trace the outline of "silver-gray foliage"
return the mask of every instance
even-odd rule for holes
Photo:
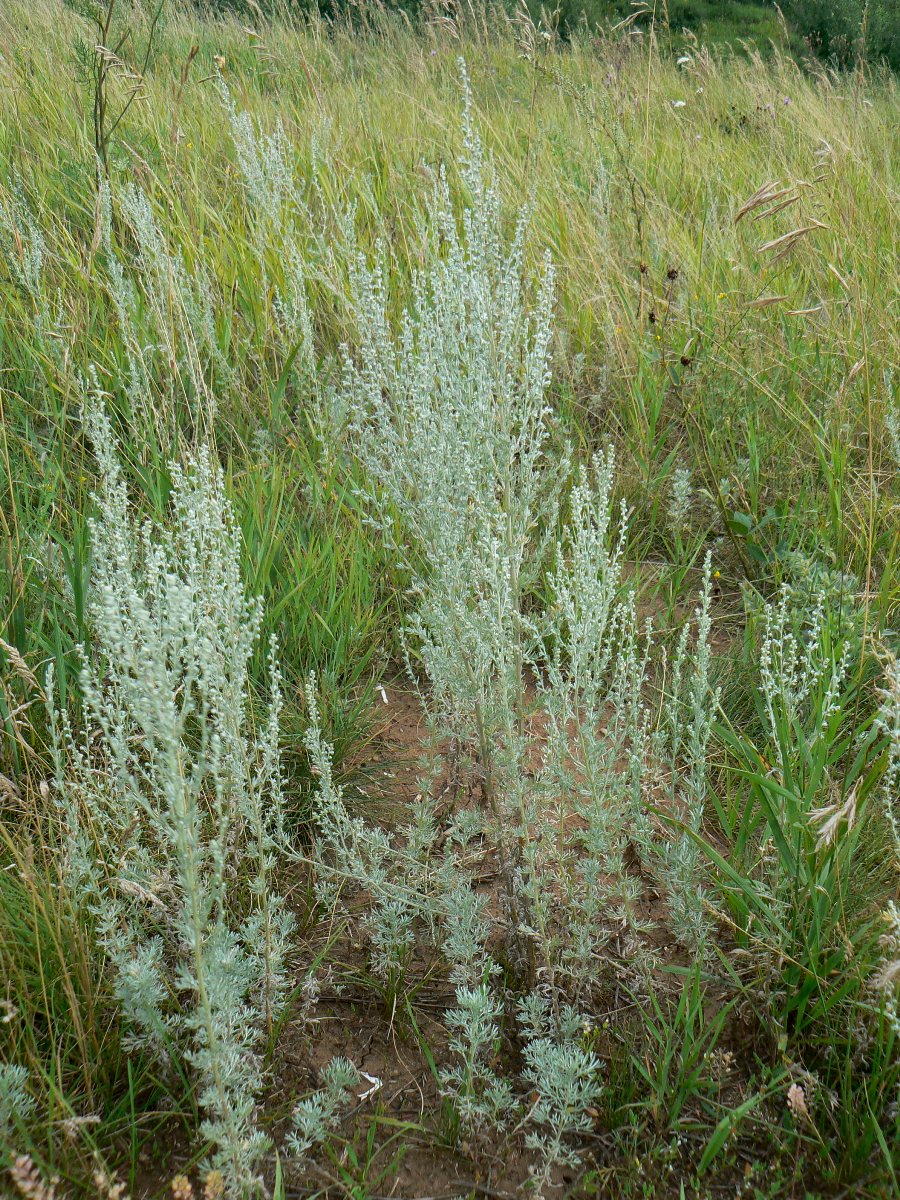
[[[367,472],[371,518],[410,575],[412,614],[405,631],[410,665],[427,676],[426,701],[438,742],[451,746],[449,772],[477,803],[442,820],[427,777],[410,824],[390,834],[349,813],[334,782],[311,686],[308,746],[318,777],[318,876],[332,906],[359,891],[367,892],[370,966],[397,991],[416,937],[443,955],[457,1000],[445,1016],[456,1060],[441,1079],[463,1125],[501,1124],[520,1112],[537,1155],[536,1185],[544,1188],[556,1164],[571,1161],[571,1135],[585,1128],[599,1088],[599,1065],[559,1018],[567,1000],[590,1003],[614,969],[638,972],[651,956],[638,874],[625,866],[629,849],[663,882],[684,943],[697,950],[707,934],[693,837],[659,837],[647,800],[668,792],[672,809],[697,833],[703,818],[707,745],[716,698],[710,684],[709,564],[696,624],[680,640],[671,720],[659,722],[647,700],[653,642],[651,629],[640,622],[625,564],[628,512],[613,503],[614,457],[606,450],[575,480],[549,404],[552,270],[533,283],[526,265],[524,215],[505,240],[499,199],[475,127],[466,83],[462,176],[468,203],[457,217],[446,173],[438,173],[427,214],[425,263],[412,282],[412,299],[397,323],[392,318],[384,249],[374,263],[357,249],[349,254],[358,345],[346,353],[339,413],[350,414],[350,438]],[[525,1079],[540,1100],[524,1113],[515,1087],[491,1067],[504,1003],[498,962],[535,1014],[546,999],[554,1013],[524,1032]],[[479,893],[472,868],[485,860],[496,864],[502,885],[500,911]]]
[[[66,833],[68,885],[90,914],[133,1042],[154,1049],[164,1061],[174,1052],[188,1062],[198,1081],[204,1135],[235,1192],[252,1189],[260,1156],[269,1144],[254,1120],[262,1073],[260,1045],[284,1003],[286,942],[291,922],[272,876],[284,840],[282,780],[278,745],[280,685],[272,654],[272,702],[267,718],[255,726],[249,710],[249,668],[261,623],[261,602],[247,598],[241,578],[239,531],[225,494],[222,471],[205,448],[182,467],[172,463],[171,529],[137,522],[131,511],[109,421],[94,395],[84,415],[100,468],[97,514],[91,525],[93,562],[92,649],[83,653],[84,732],[76,738],[65,716],[54,715],[57,796]]]

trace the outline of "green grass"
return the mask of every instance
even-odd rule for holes
[[[677,50],[697,41],[712,46],[748,46],[767,54],[773,46],[799,53],[805,51],[804,43],[794,27],[784,22],[773,4],[742,0],[672,0],[668,3],[658,1],[634,6],[619,0],[562,0],[559,6],[559,28],[570,36],[586,24],[588,28],[611,28],[626,22],[638,30],[656,26],[663,45],[670,50]],[[536,20],[540,15],[540,6],[529,5]]]

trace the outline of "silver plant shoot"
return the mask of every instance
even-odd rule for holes
[[[84,422],[99,465],[100,481],[91,528],[93,556],[92,646],[82,648],[85,723],[77,734],[64,714],[53,713],[56,794],[64,835],[67,882],[78,903],[90,914],[98,947],[106,959],[131,1043],[152,1050],[167,1065],[174,1057],[186,1063],[197,1081],[203,1136],[213,1147],[211,1166],[221,1169],[233,1194],[248,1195],[259,1189],[259,1164],[270,1143],[255,1121],[262,1078],[261,1047],[283,1007],[286,992],[285,957],[291,921],[273,875],[284,844],[282,779],[279,752],[280,679],[273,648],[270,665],[271,704],[267,718],[255,726],[249,710],[249,666],[259,635],[262,604],[246,595],[241,577],[239,531],[224,490],[223,473],[207,447],[171,469],[173,485],[168,529],[133,515],[109,417],[95,388],[85,401]]]
[[[707,933],[693,840],[657,836],[647,811],[647,793],[666,779],[674,811],[698,831],[703,818],[706,746],[717,699],[709,681],[710,560],[695,624],[686,623],[679,645],[671,730],[653,730],[645,696],[653,641],[650,627],[642,627],[624,567],[629,513],[614,503],[615,459],[609,448],[573,479],[568,450],[557,434],[548,401],[553,295],[550,263],[534,287],[525,261],[525,213],[505,240],[499,198],[476,130],[464,67],[463,174],[468,203],[457,217],[444,171],[435,180],[424,234],[427,253],[405,313],[393,323],[385,263],[348,250],[358,345],[345,354],[341,412],[351,413],[351,441],[370,480],[364,494],[374,524],[409,572],[412,613],[405,630],[409,669],[428,678],[422,696],[436,735],[467,758],[479,807],[454,813],[443,840],[427,777],[409,824],[389,833],[349,813],[334,779],[311,679],[307,745],[318,779],[316,868],[321,896],[351,919],[351,896],[366,893],[369,969],[394,991],[401,989],[404,962],[415,939],[425,939],[445,960],[457,1001],[445,1014],[454,1061],[440,1073],[443,1094],[468,1132],[524,1123],[535,1159],[534,1190],[545,1194],[558,1167],[579,1162],[572,1144],[601,1092],[601,1063],[579,1042],[581,1023],[571,1002],[591,1002],[608,979],[614,961],[637,977],[651,959],[636,881],[624,864],[631,843],[668,892],[685,944],[697,950]],[[498,1074],[490,1062],[503,1036],[499,1022],[511,988],[535,1017],[521,1028],[526,1071],[518,1084]],[[467,866],[467,842],[484,837],[502,882],[501,912],[489,912]],[[545,731],[537,770],[528,765],[536,727]],[[530,602],[545,577],[550,587],[545,605]],[[525,1084],[540,1097],[529,1109],[521,1099]]]

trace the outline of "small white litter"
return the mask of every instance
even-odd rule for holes
[[[359,1101],[365,1101],[378,1092],[382,1086],[382,1082],[380,1078],[370,1075],[364,1071],[360,1071],[360,1075],[372,1085],[372,1086],[358,1096]]]

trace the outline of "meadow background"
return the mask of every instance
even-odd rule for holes
[[[397,785],[401,757],[440,753],[454,726],[436,717],[439,748],[411,733],[436,687],[407,630],[427,576],[372,520],[373,458],[356,451],[344,360],[365,352],[353,256],[384,247],[385,313],[395,323],[435,262],[430,207],[436,171],[446,169],[456,213],[470,203],[459,57],[468,72],[472,116],[494,172],[503,237],[511,237],[524,203],[522,273],[538,277],[546,255],[555,269],[547,435],[571,445],[574,461],[614,448],[613,526],[629,511],[616,584],[676,661],[679,633],[706,588],[704,810],[660,837],[686,837],[694,883],[703,883],[716,933],[702,954],[685,947],[647,968],[640,983],[603,982],[579,1038],[587,1086],[543,1123],[578,1148],[578,1166],[560,1152],[542,1186],[572,1195],[895,1195],[900,1063],[898,1055],[900,676],[900,98],[897,17],[889,3],[833,5],[563,6],[558,16],[482,6],[428,6],[419,12],[355,6],[338,15],[167,4],[7,3],[0,14],[0,1133],[12,1186],[25,1196],[212,1194],[197,1060],[179,1046],[160,1058],[133,1036],[107,956],[98,947],[98,920],[68,881],[67,834],[53,796],[66,791],[58,744],[61,713],[78,737],[92,726],[80,648],[99,645],[99,691],[115,673],[110,643],[98,634],[98,562],[90,518],[102,518],[104,478],[84,404],[104,406],[134,520],[172,529],[178,462],[210,445],[239,536],[234,541],[247,595],[263,598],[258,639],[247,653],[246,714],[256,726],[273,701],[269,638],[277,636],[282,826],[272,842],[292,848],[272,870],[293,917],[281,1015],[261,1041],[260,1111],[253,1118],[273,1141],[259,1159],[266,1186],[282,1195],[487,1194],[525,1186],[467,1132],[443,1065],[455,1052],[425,1019],[453,1004],[405,959],[386,983],[371,961],[364,970],[335,933],[355,928],[351,909],[338,920],[315,891],[324,761],[310,735],[310,672],[321,708],[311,726],[332,744],[334,779],[356,819],[386,830],[402,825],[419,780]],[[317,1110],[328,1135],[314,1158],[291,1153],[283,1139],[291,1111],[324,1091],[310,978],[317,989],[351,994],[356,1026],[384,1040],[397,1027],[414,1072],[437,1082],[413,1117],[379,1097],[343,1118],[347,1089],[336,1084]],[[775,641],[793,703],[767,713],[758,667]],[[521,1045],[495,1013],[489,1063],[504,1077],[521,1078]],[[551,568],[536,570],[521,612],[552,611]],[[644,692],[661,730],[669,675],[650,672]],[[514,1120],[505,1158],[543,1152]],[[392,705],[407,704],[402,746],[387,728]],[[484,1079],[469,1063],[464,1097],[484,1099]],[[570,484],[552,520],[565,528]]]

